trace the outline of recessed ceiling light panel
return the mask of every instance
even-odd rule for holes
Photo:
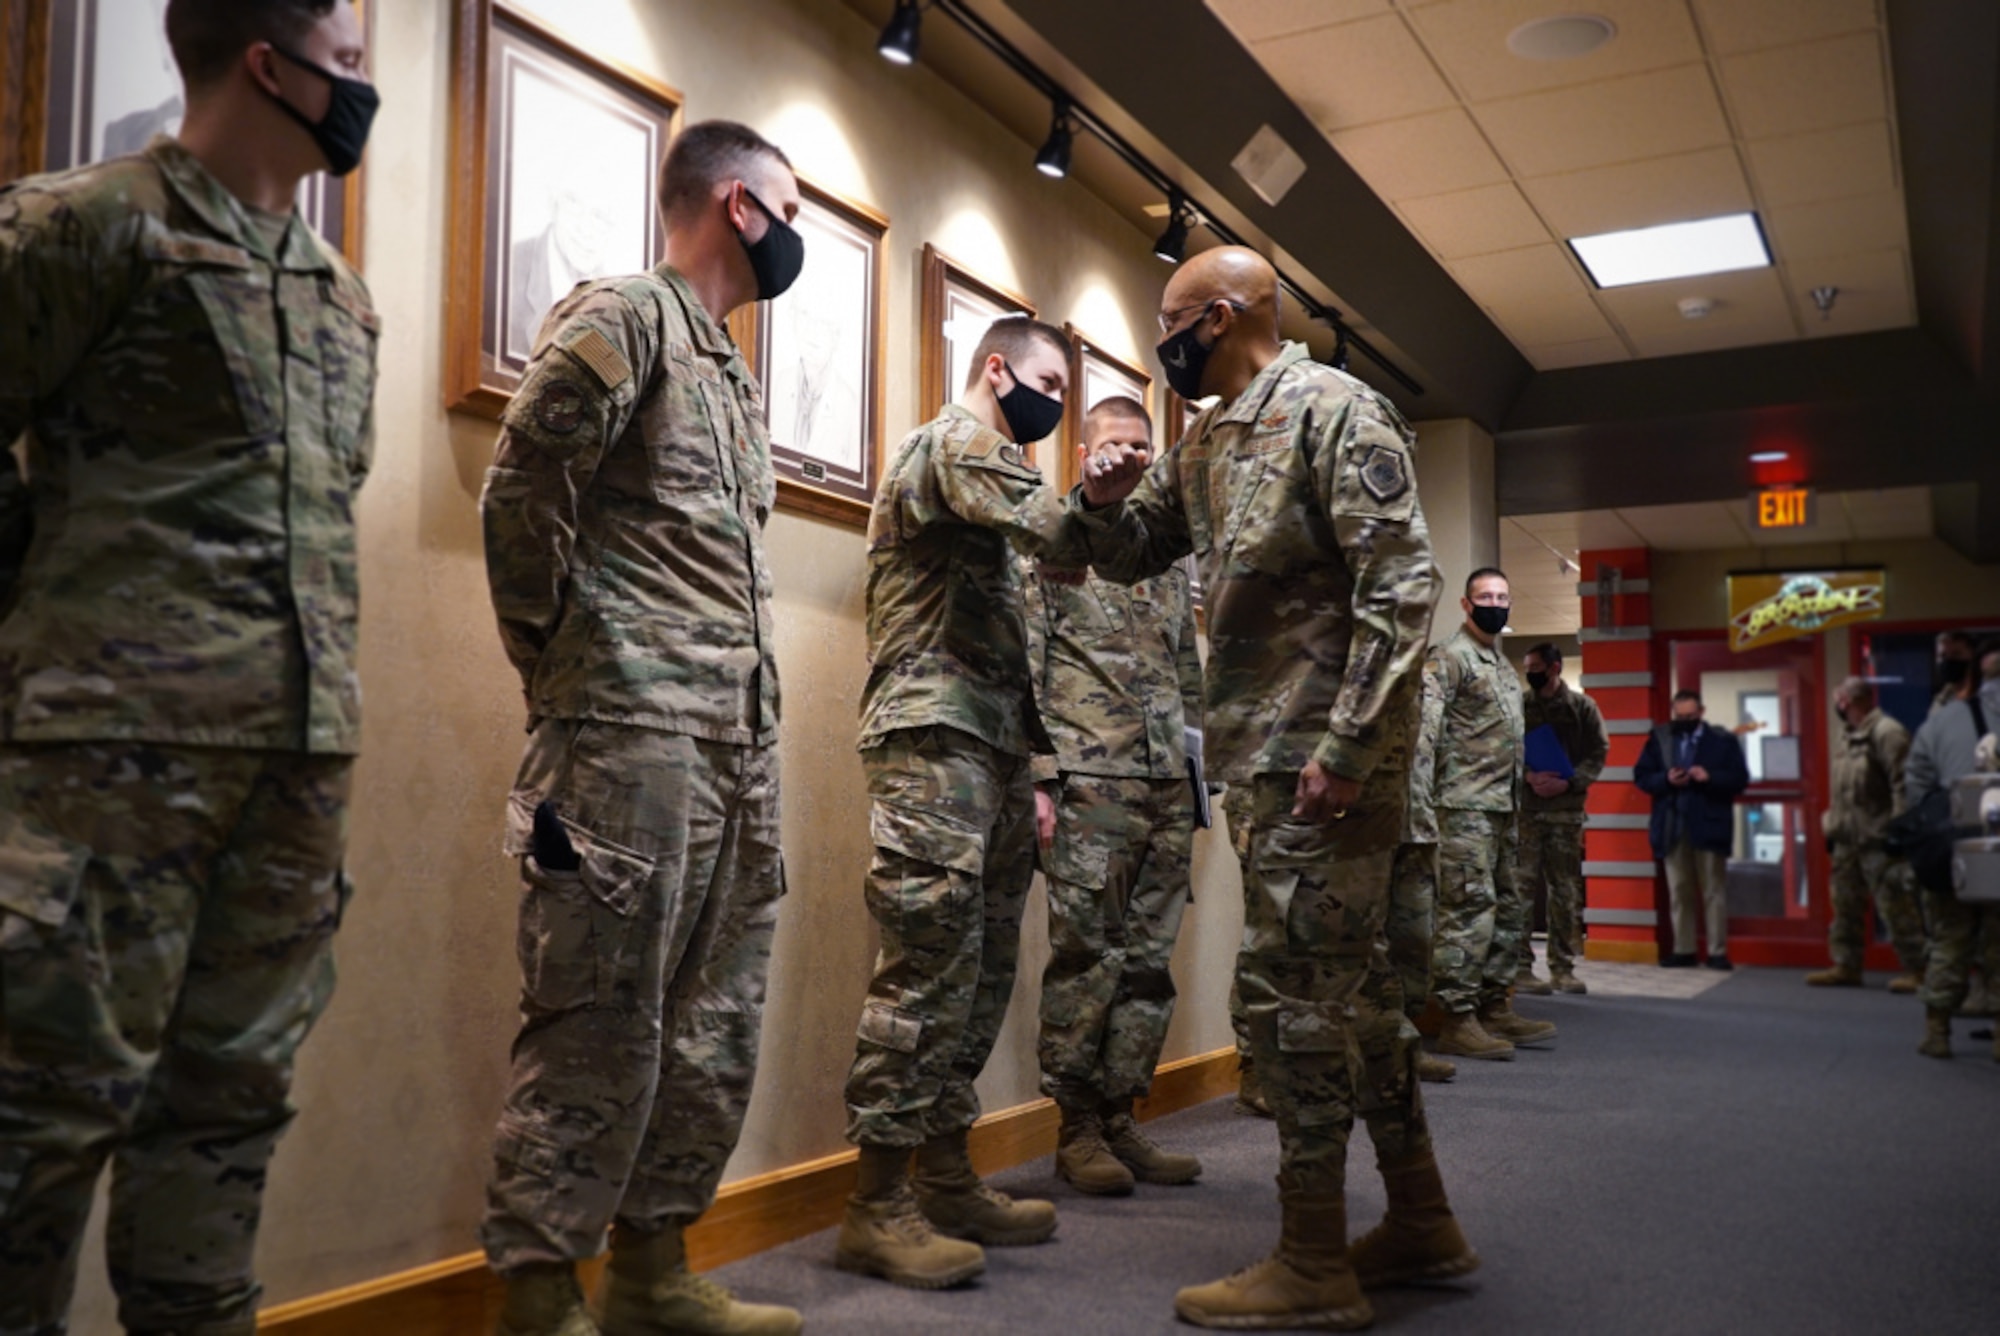
[[[1770,255],[1755,214],[1744,213],[1571,239],[1570,244],[1598,288],[1610,288],[1693,276],[1770,267]]]
[[[1567,14],[1538,19],[1522,25],[1511,32],[1506,40],[1507,49],[1519,58],[1552,61],[1576,59],[1596,52],[1615,38],[1618,27],[1609,19],[1598,15],[1582,14]]]

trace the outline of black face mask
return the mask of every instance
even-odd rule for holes
[[[328,81],[331,95],[323,119],[315,123],[281,97],[271,95],[282,109],[308,131],[325,158],[328,172],[337,177],[351,173],[361,160],[380,101],[379,93],[371,84],[346,77],[275,45],[272,49],[293,65],[312,71]]]
[[[1539,693],[1546,689],[1550,680],[1550,675],[1546,672],[1530,672],[1525,676],[1529,686],[1534,692]]]
[[[1498,635],[1507,625],[1509,614],[1508,607],[1476,605],[1471,610],[1471,620],[1478,629],[1489,636]]]
[[[737,233],[757,280],[759,300],[770,301],[783,294],[796,280],[803,268],[805,247],[803,238],[797,230],[776,214],[746,186],[744,193],[768,219],[765,235],[753,244]]]
[[[1202,382],[1206,364],[1213,351],[1213,344],[1202,344],[1198,332],[1206,317],[1206,311],[1203,316],[1181,330],[1169,336],[1156,347],[1167,382],[1172,389],[1184,399],[1192,401],[1203,397]]]
[[[1011,366],[1003,358],[1003,365],[1014,382],[1014,387],[996,399],[1015,442],[1024,446],[1039,441],[1052,433],[1062,421],[1064,406],[1062,399],[1044,394],[1025,385]]]
[[[1679,735],[1686,735],[1691,734],[1696,730],[1700,723],[1699,719],[1686,719],[1674,718],[1671,725],[1673,732]]]
[[[1968,659],[1945,659],[1940,662],[1940,670],[1942,681],[1945,685],[1957,686],[1963,683],[1969,675],[1972,664]]]

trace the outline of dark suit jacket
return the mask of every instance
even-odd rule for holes
[[[1634,769],[1634,784],[1654,798],[1649,834],[1655,858],[1665,858],[1683,835],[1697,848],[1728,854],[1733,844],[1732,800],[1748,786],[1747,764],[1741,745],[1732,732],[1704,724],[1696,740],[1693,764],[1704,768],[1711,778],[1705,783],[1692,782],[1678,789],[1667,779],[1679,742],[1666,725],[1653,730]]]

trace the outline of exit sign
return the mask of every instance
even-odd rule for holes
[[[1808,488],[1776,488],[1753,492],[1750,497],[1751,528],[1758,530],[1774,530],[1808,528],[1815,524],[1816,506],[1813,492]]]

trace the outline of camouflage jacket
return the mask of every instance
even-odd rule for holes
[[[1060,772],[1136,778],[1185,778],[1186,752],[1183,726],[1202,727],[1202,674],[1193,606],[1186,574],[1179,566],[1130,587],[1111,583],[1087,571],[1023,562],[1028,654],[1038,708],[1056,753],[1034,758],[1036,781],[1054,779]]]
[[[1370,782],[1368,802],[1383,806],[1403,803],[1407,772],[1375,775],[1385,758],[1406,755],[1413,717],[1404,680],[1415,676],[1440,584],[1416,491],[1413,435],[1396,410],[1361,381],[1310,360],[1303,345],[1289,344],[1234,401],[1205,410],[1178,444],[1153,465],[1126,503],[1090,513],[1072,496],[1089,537],[1092,566],[1114,580],[1130,581],[1159,573],[1191,550],[1199,558],[1205,591],[1210,653],[1205,669],[1205,743],[1211,777],[1241,783],[1260,773],[1295,773],[1313,759],[1336,774]]]
[[[1431,648],[1424,662],[1421,698],[1421,717],[1412,785],[1413,827],[1425,831],[1428,814],[1442,808],[1502,812],[1515,811],[1522,788],[1524,728],[1521,681],[1497,647],[1486,648],[1462,624],[1449,639]]]
[[[126,740],[353,755],[360,742],[354,499],[370,464],[378,321],[362,281],[296,217],[279,236],[276,255],[241,205],[182,146],[162,137],[140,154],[17,182],[0,192],[0,735],[15,741]],[[7,444],[23,444],[24,479]]]
[[[1017,447],[958,405],[948,405],[937,419],[913,432],[899,446],[877,491],[868,527],[867,622],[869,672],[861,700],[859,746],[865,750],[894,730],[939,724],[962,730],[1011,755],[1053,751],[1036,711],[1029,672],[1020,580],[1008,543],[1063,565],[1081,565],[1084,549],[1060,498]]]
[[[1831,761],[1831,807],[1824,826],[1827,836],[1837,842],[1863,845],[1880,843],[1891,818],[1905,807],[1906,766],[1913,740],[1903,724],[1877,708],[1858,726],[1847,727],[1833,745]]]
[[[523,678],[530,716],[597,719],[742,745],[771,743],[777,734],[779,699],[770,606],[773,588],[761,537],[776,494],[760,390],[737,348],[676,271],[663,264],[651,272],[581,284],[549,313],[520,389],[508,407],[482,501],[489,585],[505,649]]]
[[[1540,798],[1523,783],[1520,794],[1525,815],[1582,817],[1589,787],[1599,779],[1609,755],[1608,736],[1600,710],[1589,696],[1561,681],[1554,697],[1545,699],[1525,687],[1522,696],[1523,729],[1525,734],[1545,725],[1551,728],[1575,771],[1566,791],[1551,798]]]

